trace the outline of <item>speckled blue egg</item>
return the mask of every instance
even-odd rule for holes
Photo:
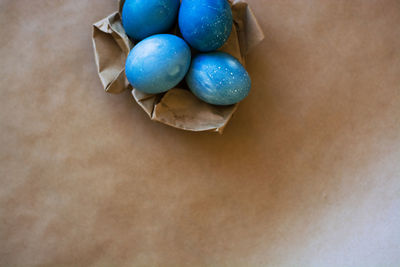
[[[210,104],[219,105],[230,105],[241,101],[248,95],[251,85],[251,80],[248,73],[239,61],[234,57],[226,53],[220,52],[214,52],[210,53],[200,54],[193,58],[189,71],[186,77],[187,84],[195,96]]]
[[[126,61],[125,71],[128,80],[133,87],[138,90],[146,93],[153,94],[164,92],[176,86],[185,76],[190,66],[191,56],[191,52],[189,47],[184,40],[176,36],[169,34],[159,34],[147,38],[138,43],[130,52]]]
[[[122,22],[127,35],[136,40],[141,40],[152,35],[167,32],[173,25],[176,20],[178,13],[180,2],[179,0],[126,0],[122,10]]]
[[[182,0],[182,1],[179,13],[179,26],[183,37],[191,46],[200,51],[207,52],[215,50],[221,47],[227,40],[231,32],[233,23],[232,12],[229,4],[227,0]]]

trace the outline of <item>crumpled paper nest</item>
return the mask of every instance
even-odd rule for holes
[[[92,38],[95,55],[95,60],[99,76],[105,91],[109,93],[120,93],[128,89],[131,90],[134,98],[152,120],[177,128],[190,131],[211,131],[221,133],[238,107],[238,104],[227,106],[217,106],[208,104],[198,99],[187,89],[183,83],[165,93],[157,94],[145,94],[131,87],[125,75],[125,61],[134,44],[127,36],[121,22],[121,12],[125,0],[119,0],[119,10],[103,19],[93,25],[93,34]],[[233,55],[245,66],[245,56],[252,48],[264,39],[263,33],[252,11],[245,1],[231,0],[230,3],[232,8],[234,23],[232,32],[227,42],[220,50]]]

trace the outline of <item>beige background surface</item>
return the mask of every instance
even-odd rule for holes
[[[250,1],[266,35],[266,40],[249,55],[248,68],[253,80],[252,94],[243,103],[223,135],[182,132],[150,121],[128,93],[116,96],[104,94],[96,73],[91,44],[91,24],[116,10],[116,1],[110,0],[0,0],[0,183],[0,266],[355,266],[400,267],[400,2],[395,0],[292,0]]]

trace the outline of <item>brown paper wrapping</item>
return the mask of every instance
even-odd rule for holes
[[[229,106],[217,106],[208,104],[195,97],[190,91],[185,88],[174,88],[165,93],[153,95],[143,93],[131,87],[126,79],[124,66],[126,58],[130,50],[134,45],[125,32],[122,26],[120,13],[125,0],[119,1],[119,11],[114,13],[103,19],[93,25],[93,44],[97,69],[101,81],[105,91],[109,93],[120,93],[127,89],[132,89],[132,94],[137,103],[139,104],[152,120],[157,121],[176,128],[191,131],[210,131],[222,133],[225,127],[238,107],[238,104]],[[234,19],[234,23],[232,33],[227,42],[220,50],[228,53],[236,57],[245,65],[245,56],[252,48],[264,39],[263,33],[253,13],[245,1],[232,0],[231,3]]]

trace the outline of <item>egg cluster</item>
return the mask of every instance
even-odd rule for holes
[[[145,93],[154,94],[165,92],[173,88],[185,78],[190,91],[200,99],[210,104],[219,105],[229,105],[239,102],[248,95],[251,85],[251,80],[246,70],[236,58],[226,53],[220,52],[212,52],[224,45],[231,33],[233,21],[231,8],[227,0],[126,0],[122,10],[122,22],[125,30],[129,37],[138,42],[128,55],[125,70],[128,80],[134,88]],[[177,19],[181,35],[164,34],[173,27]]]

